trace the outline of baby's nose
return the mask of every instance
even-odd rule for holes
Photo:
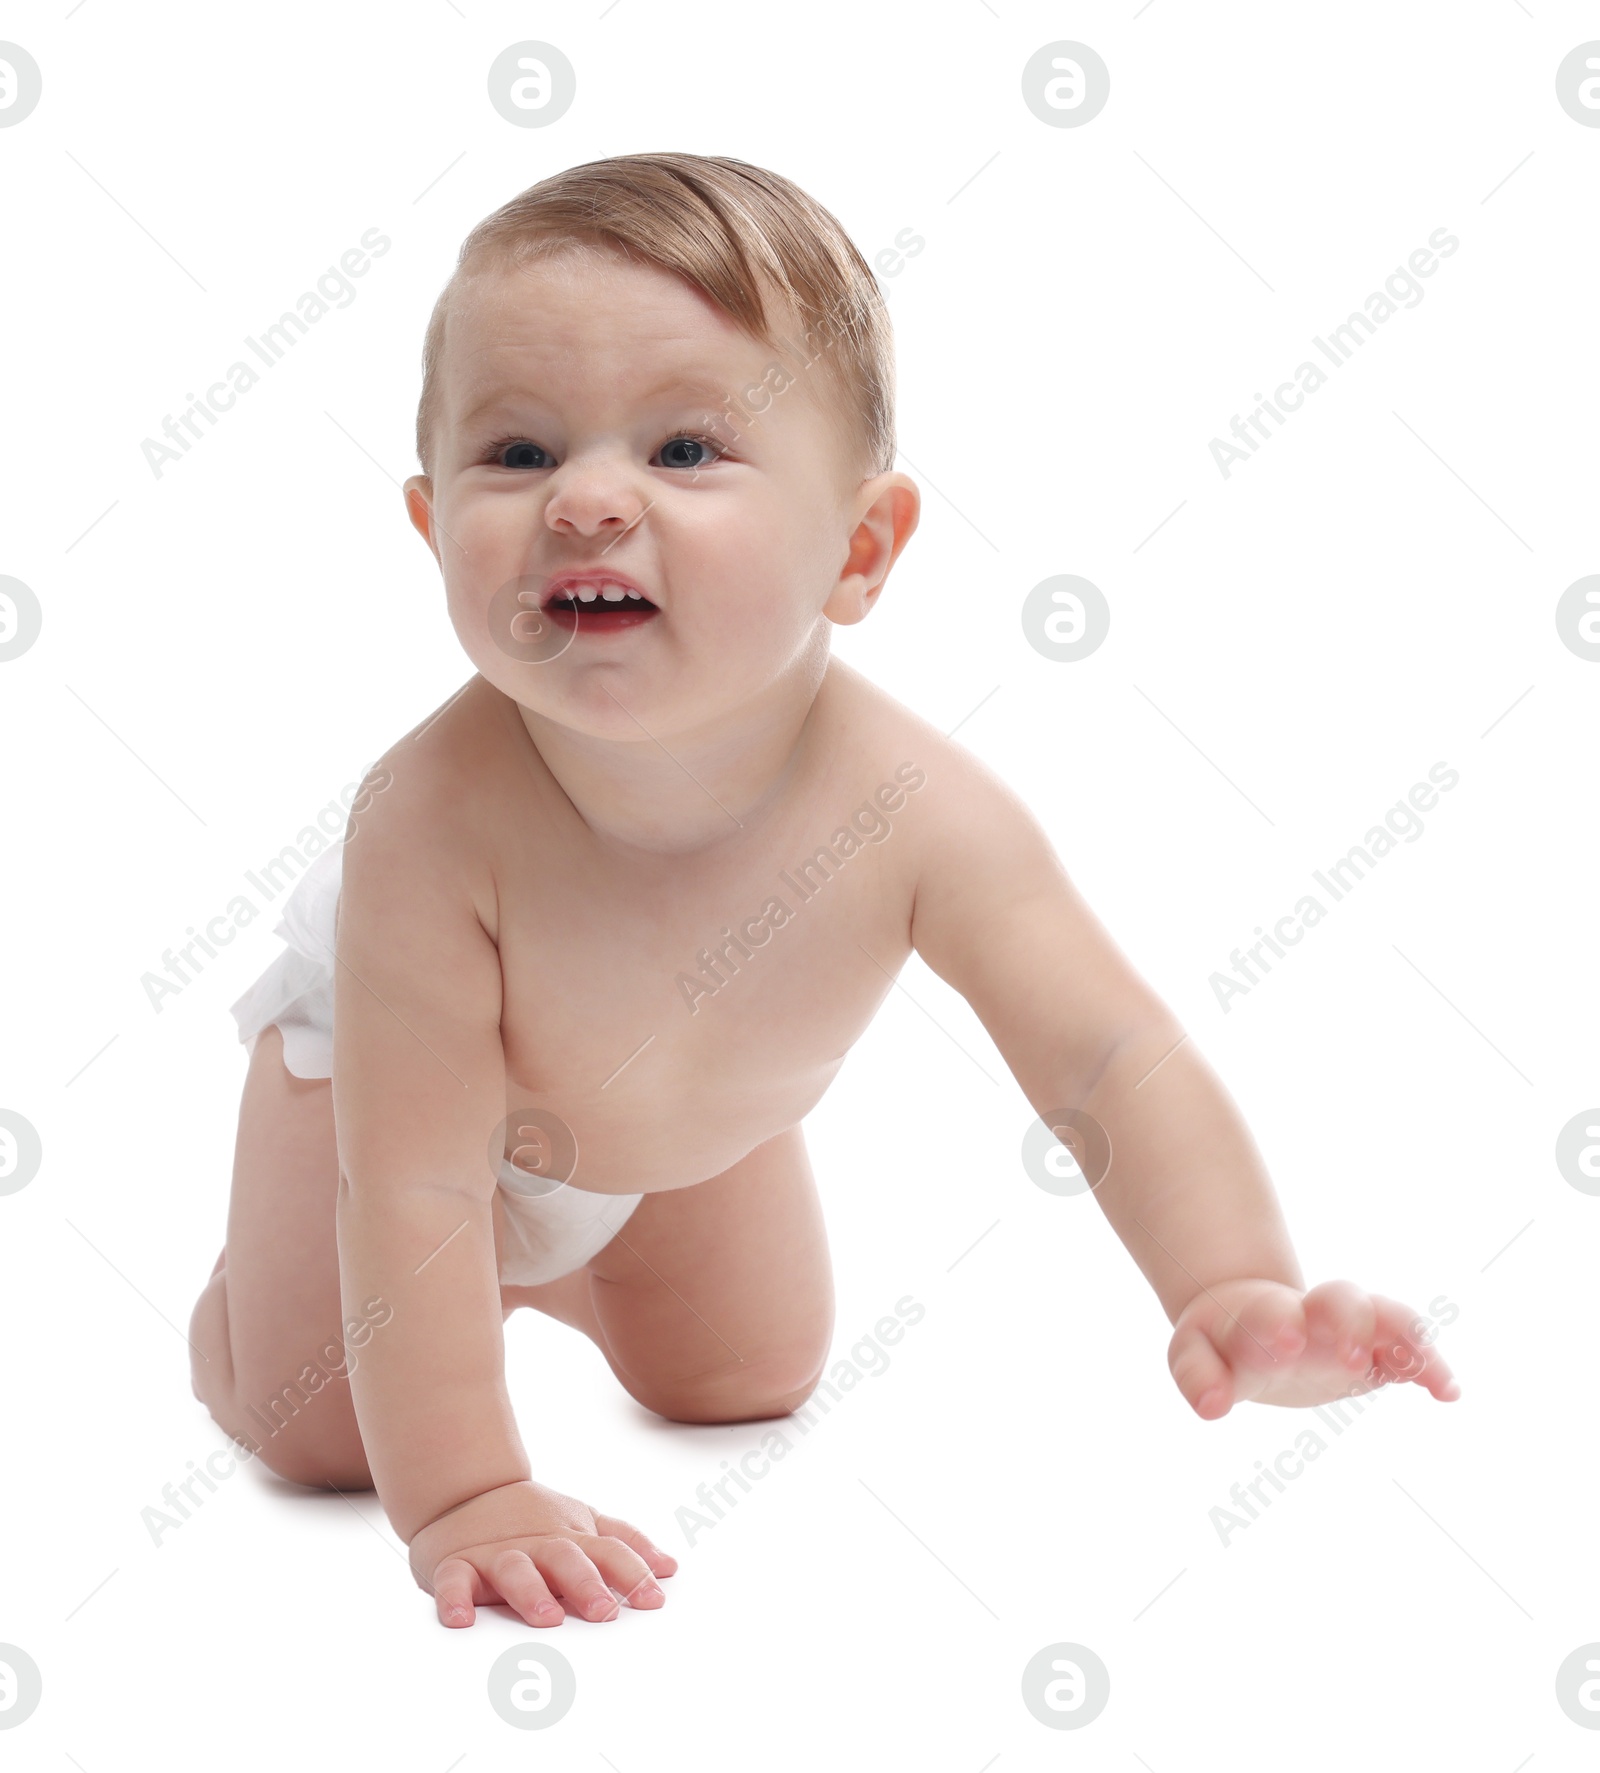
[[[592,535],[623,532],[637,522],[649,506],[636,471],[625,461],[610,456],[573,458],[556,469],[550,480],[544,515],[548,525],[559,532]]]

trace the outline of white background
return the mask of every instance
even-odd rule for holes
[[[1110,5],[493,5],[481,0],[250,10],[56,1],[0,13],[45,74],[39,109],[0,137],[5,386],[0,564],[43,604],[41,640],[0,672],[6,847],[0,1102],[39,1128],[43,1168],[0,1206],[5,1425],[0,1632],[42,1667],[44,1703],[3,1747],[18,1770],[203,1764],[573,1769],[710,1767],[1151,1768],[1378,1765],[1579,1769],[1600,1745],[1556,1705],[1556,1667],[1600,1632],[1593,1516],[1595,1264],[1600,1205],[1557,1172],[1556,1133],[1594,1103],[1596,665],[1559,643],[1555,601],[1596,559],[1595,212],[1600,140],[1555,103],[1555,67],[1600,21],[1582,4]],[[673,1426],[635,1406],[581,1335],[527,1312],[508,1327],[509,1375],[537,1476],[634,1519],[683,1560],[663,1611],[535,1634],[502,1609],[450,1634],[411,1580],[381,1511],[241,1469],[157,1547],[140,1513],[225,1439],[190,1393],[183,1327],[222,1241],[242,1055],[227,1006],[280,950],[263,916],[157,1015],[139,981],[466,674],[432,562],[402,513],[424,321],[469,226],[540,176],[606,154],[659,148],[731,154],[787,173],[836,212],[869,258],[908,226],[927,243],[886,286],[899,341],[901,465],[925,487],[924,521],[869,623],[836,635],[837,651],[926,718],[958,734],[1038,809],[1080,889],[1226,1081],[1263,1149],[1311,1282],[1339,1276],[1454,1317],[1441,1342],[1464,1387],[1456,1405],[1390,1389],[1226,1547],[1208,1515],[1315,1419],[1253,1406],[1201,1424],[1165,1372],[1166,1319],[1091,1200],[1042,1193],[1018,1159],[1031,1111],[969,1009],[914,959],[808,1128],[838,1268],[838,1359],[909,1293],[926,1318],[693,1548],[674,1513],[772,1425]],[[1222,1011],[1207,979],[1442,760],[1461,783],[1257,988]],[[373,226],[393,249],[181,462],[155,478],[139,447]],[[1461,247],[1255,457],[1224,480],[1207,447],[1441,226]],[[1110,639],[1081,664],[1049,663],[1025,643],[1018,612],[1030,586],[1062,571],[1089,577],[1112,607]],[[487,1704],[489,1663],[536,1634],[574,1664],[579,1697],[560,1725],[525,1737]],[[486,102],[488,64],[527,37],[555,42],[577,68],[577,102],[549,129],[515,129]],[[1090,1646],[1110,1669],[1111,1703],[1090,1727],[1058,1736],[1021,1704],[1025,1662],[1062,1640]],[[1111,68],[1110,103],[1083,128],[1047,128],[1021,102],[1022,65],[1058,38],[1090,43]]]

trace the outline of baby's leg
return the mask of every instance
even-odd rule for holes
[[[360,1490],[371,1486],[344,1365],[335,1219],[338,1173],[330,1080],[297,1078],[284,1066],[280,1031],[268,1025],[255,1045],[242,1097],[225,1251],[193,1312],[191,1327],[193,1389],[223,1429],[250,1444],[273,1472],[299,1483]]]
[[[582,1332],[603,1347],[603,1337],[591,1298],[591,1284],[587,1268],[580,1268],[556,1280],[532,1286],[503,1284],[501,1288],[503,1319],[509,1318],[514,1310],[527,1306]]]
[[[647,1194],[614,1239],[587,1264],[598,1344],[619,1380],[638,1402],[672,1420],[706,1423],[784,1416],[816,1388],[830,1348],[834,1318],[834,1291],[824,1221],[801,1131],[798,1125],[759,1146],[725,1173],[691,1187]]]

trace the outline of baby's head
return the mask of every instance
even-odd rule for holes
[[[918,494],[894,463],[892,330],[873,274],[833,216],[786,179],[735,160],[667,153],[619,157],[567,170],[530,188],[472,230],[429,324],[416,438],[423,473],[406,482],[408,511],[439,560],[457,636],[481,674],[535,715],[596,736],[641,741],[645,732],[685,731],[770,693],[816,685],[826,661],[829,623],[862,620],[917,520]]]

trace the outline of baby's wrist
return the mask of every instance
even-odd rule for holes
[[[476,1530],[480,1517],[493,1517],[497,1512],[514,1505],[513,1499],[515,1492],[525,1492],[531,1484],[531,1477],[523,1476],[476,1490],[424,1519],[407,1533],[395,1522],[397,1534],[411,1547],[424,1535],[441,1528]]]
[[[1236,1297],[1240,1288],[1283,1287],[1298,1296],[1306,1291],[1303,1281],[1296,1275],[1270,1272],[1272,1263],[1263,1262],[1254,1265],[1243,1264],[1225,1276],[1211,1279],[1194,1287],[1187,1297],[1179,1296],[1175,1310],[1170,1310],[1170,1320],[1175,1326],[1189,1311],[1206,1301],[1221,1305],[1225,1299]]]

